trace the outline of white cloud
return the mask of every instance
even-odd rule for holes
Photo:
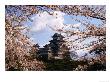
[[[66,24],[65,27],[68,28],[77,28],[81,26],[81,23],[77,23],[75,24]]]
[[[77,28],[81,26],[81,23],[76,23],[78,24],[74,24],[71,26]]]
[[[33,23],[31,31],[38,32],[36,31],[40,31],[44,29],[48,26],[55,30],[60,29],[62,29],[64,26],[65,28],[72,27],[78,27],[82,24],[79,23],[75,24],[68,24],[64,25],[64,16],[65,14],[59,11],[50,12],[53,14],[51,16],[49,13],[45,12],[36,14],[33,18],[32,16],[33,22]]]
[[[61,29],[63,27],[64,17],[63,18],[64,15],[65,14],[59,11],[55,11],[54,13],[53,11],[53,15],[51,15],[46,12],[40,13],[36,15],[31,19],[33,19],[33,23],[31,31],[38,31],[42,30],[48,26],[49,26],[54,29],[56,30],[57,29]]]

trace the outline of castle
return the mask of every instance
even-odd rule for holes
[[[53,40],[49,41],[50,43],[51,44],[46,44],[43,48],[39,48],[38,55],[39,53],[39,58],[46,60],[57,59],[63,59],[68,56],[69,56],[69,50],[67,46],[65,45],[65,41],[63,39],[64,37],[60,34],[56,33],[52,36]]]

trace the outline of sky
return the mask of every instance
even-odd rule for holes
[[[31,32],[35,34],[31,37],[33,37],[35,42],[39,42],[37,43],[41,46],[47,44],[45,43],[49,43],[47,42],[52,39],[51,36],[58,31],[54,31],[57,29],[62,29],[64,26],[64,24],[68,24],[68,27],[72,25],[75,27],[79,27],[80,25],[80,23],[78,23],[74,22],[74,23],[70,21],[72,19],[68,16],[65,16],[65,14],[60,12],[53,12],[58,14],[56,15],[52,15],[51,17],[48,13],[44,12],[45,13],[40,14],[40,16],[37,15],[32,18],[34,20],[31,31],[33,31]],[[51,29],[52,28],[54,29]]]
[[[30,27],[30,35],[29,35],[31,40],[35,43],[37,43],[41,46],[39,47],[42,47],[47,44],[49,44],[49,41],[53,39],[51,38],[57,31],[54,30],[63,29],[65,26],[65,30],[73,30],[75,29],[68,28],[71,27],[71,26],[76,28],[75,30],[78,30],[77,28],[81,28],[79,30],[82,30],[82,32],[85,28],[82,24],[78,22],[73,20],[72,18],[75,18],[76,16],[69,15],[66,14],[59,11],[55,11],[50,13],[54,15],[51,15],[44,11],[45,12],[39,13],[37,14],[32,16],[31,19],[34,21],[32,22],[29,21],[25,23],[25,26]],[[88,19],[85,18],[87,17],[81,16],[77,16],[78,17],[77,18],[91,22],[91,23],[96,25],[97,27],[101,22],[101,21],[97,19],[92,20]],[[96,38],[90,38],[86,39],[83,43],[78,43],[78,45],[81,45],[88,42],[88,43],[92,41],[97,40]],[[85,51],[81,50],[80,50],[81,52],[78,51],[79,55],[80,54],[84,52],[85,54]],[[75,36],[73,37],[69,37],[70,39],[71,40],[75,38]],[[65,25],[66,23],[66,27]]]

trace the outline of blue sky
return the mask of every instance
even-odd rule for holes
[[[59,11],[53,11],[51,12],[50,10],[50,12],[52,15],[49,14],[45,11],[32,16],[31,18],[33,21],[34,22],[28,21],[23,25],[26,26],[31,29],[30,30],[29,36],[32,41],[36,44],[38,43],[40,47],[42,47],[46,45],[47,44],[49,44],[49,41],[52,40],[52,36],[55,35],[53,34],[58,32],[55,30],[61,29],[68,30],[85,31],[85,29],[86,27],[79,22],[74,20],[76,18],[82,20],[83,22],[85,21],[90,22],[90,23],[95,25],[98,26],[103,23],[101,22],[103,21],[101,21],[98,19],[93,18],[89,18],[89,19],[83,16],[80,16],[68,15]],[[73,44],[75,44],[75,46],[80,48],[81,46],[82,48],[85,43],[86,45],[85,45],[86,47],[88,43],[89,45],[90,43],[90,42],[98,40],[99,39],[92,37],[90,37],[86,39],[82,42],[78,41],[74,43],[71,44],[70,42],[70,44],[71,46],[69,47],[73,46]],[[76,50],[73,48],[71,48],[70,51],[72,50],[73,51],[77,52],[77,55],[80,57],[84,55],[86,54],[84,53],[88,53],[88,50],[84,49]],[[71,37],[64,37],[66,38],[70,38],[65,40],[69,41],[68,42],[72,41],[76,38],[78,38],[77,36],[73,36]],[[71,26],[75,28],[70,28]],[[78,28],[80,29],[77,29]]]
[[[40,14],[38,15],[41,15],[41,18],[37,16],[36,15],[32,16],[33,22],[29,22],[29,20],[25,25],[33,29],[31,32],[31,36],[30,34],[31,40],[32,38],[34,43],[38,43],[40,46],[44,45],[49,42],[49,40],[53,39],[50,37],[56,32],[54,31],[50,28],[49,28],[47,24],[47,26],[45,25],[41,25],[45,23],[48,24],[50,23],[44,21],[49,21],[51,23],[56,23],[51,25],[54,29],[55,27],[56,29],[55,24],[59,24],[60,27],[61,26],[63,25],[60,25],[61,23],[66,24],[73,24],[77,25],[78,24],[80,28],[80,30],[83,30],[84,28],[85,27],[78,22],[73,20],[72,21],[72,17],[74,17],[75,19],[76,16],[71,16],[64,14],[66,15],[62,15],[64,13],[59,12],[57,13],[62,14],[58,16],[60,18],[57,20],[55,20],[55,18],[51,16],[47,15],[49,14],[45,12],[46,13]],[[98,26],[99,23],[101,23],[101,21],[97,19],[91,20],[86,19],[86,17],[81,16],[77,16],[78,20],[79,19],[91,21],[90,22]],[[44,16],[48,16],[44,18],[43,19]],[[57,30],[59,28],[58,26]],[[40,21],[42,22],[39,22]],[[42,24],[39,24],[40,23]],[[40,27],[37,27],[38,26]],[[37,28],[39,29],[36,29]]]
[[[36,15],[34,15],[30,18],[34,21],[32,22],[29,21],[25,23],[25,26],[32,28],[31,29],[30,35],[29,35],[31,39],[31,41],[32,39],[34,43],[37,43],[42,47],[46,44],[50,43],[48,42],[53,38],[51,38],[54,33],[58,31],[54,31],[54,30],[58,29],[63,29],[61,28],[65,26],[62,24],[73,25],[77,27],[80,27],[80,30],[84,30],[85,28],[85,26],[84,26],[78,22],[73,20],[72,18],[76,18],[76,16],[64,14],[64,13],[57,11],[56,11],[52,14],[54,15],[50,15],[46,12],[39,13]],[[77,16],[78,19],[85,20],[91,22],[91,23],[96,25],[97,27],[100,23],[101,25],[101,21],[97,19],[90,19],[92,20],[85,18],[87,17],[81,16]],[[89,39],[87,39],[85,43],[91,40]],[[48,27],[52,27],[54,29],[53,31],[52,29]],[[57,16],[56,14],[57,12]],[[67,29],[69,29],[68,27]],[[72,30],[71,28],[70,30]]]

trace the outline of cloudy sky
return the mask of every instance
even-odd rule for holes
[[[61,29],[65,27],[65,31],[66,30],[74,30],[70,28],[69,27],[73,26],[71,27],[79,28],[77,27],[81,28],[79,30],[85,30],[83,29],[85,28],[81,23],[74,21],[72,18],[74,17],[75,19],[76,16],[67,15],[59,11],[53,11],[55,12],[50,12],[50,14],[49,14],[46,12],[39,13],[35,15],[34,15],[30,18],[34,21],[33,22],[27,21],[29,22],[26,22],[25,26],[30,27],[31,33],[30,31],[30,35],[29,35],[31,39],[34,43],[37,43],[41,46],[39,47],[43,47],[44,45],[49,43],[49,41],[53,38],[51,38],[53,34],[57,32],[58,31],[54,31],[60,29]],[[88,21],[89,21],[97,26],[100,22],[101,24],[100,20],[94,19],[95,20],[90,20],[86,19],[87,18],[82,16],[78,16],[76,17],[81,19],[84,20],[84,19]],[[79,43],[76,45],[80,46],[85,43],[90,42],[94,40],[98,40],[95,38],[90,38],[86,39],[83,43]],[[76,36],[72,37],[69,37],[70,40],[74,39]],[[76,30],[77,30],[79,29],[73,29]],[[50,15],[51,14],[53,15]],[[79,54],[79,51],[78,52]]]
[[[66,15],[63,13],[59,11],[54,11],[56,12],[52,12],[52,15],[48,14],[47,12],[39,13],[33,16],[32,17],[33,22],[28,22],[25,24],[31,28],[31,38],[34,42],[39,44],[41,47],[45,45],[45,44],[49,42],[49,40],[53,39],[51,37],[54,33],[58,32],[54,30],[62,29],[64,26],[65,28],[70,26],[76,27],[80,27],[81,24],[77,22],[72,22],[72,21],[71,17]],[[66,27],[63,25],[66,24],[67,24]]]

